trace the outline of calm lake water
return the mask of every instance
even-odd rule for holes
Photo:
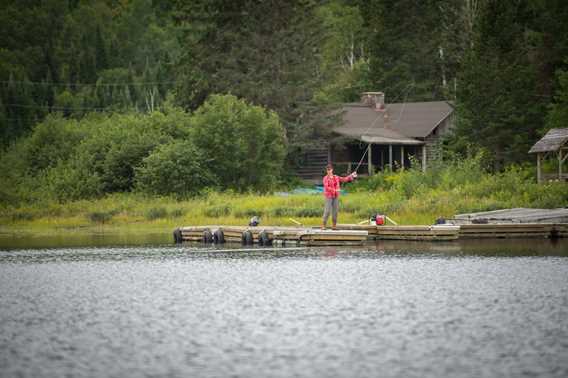
[[[239,246],[203,248],[198,245],[170,245],[171,235],[143,239],[99,237],[96,241],[64,240],[60,243],[32,242],[0,240],[0,257],[0,377],[158,377],[568,377],[568,241],[508,240],[437,243],[373,243],[357,248],[292,248],[239,250]]]

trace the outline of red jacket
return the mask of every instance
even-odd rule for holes
[[[335,198],[339,196],[340,190],[340,182],[349,182],[353,180],[353,177],[350,175],[345,177],[341,177],[336,175],[330,177],[326,175],[323,178],[324,196],[327,198]]]

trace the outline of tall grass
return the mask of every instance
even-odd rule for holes
[[[458,160],[447,166],[435,168],[425,173],[412,169],[401,172],[380,174],[343,186],[348,191],[340,200],[340,223],[355,223],[367,219],[371,214],[382,213],[402,224],[431,224],[439,217],[451,218],[454,214],[517,207],[551,208],[568,206],[568,183],[554,182],[537,185],[533,169],[525,167],[513,167],[501,173],[491,174],[483,170],[480,157],[466,160]],[[252,216],[259,216],[263,225],[293,225],[295,220],[305,225],[318,225],[321,221],[323,199],[321,194],[280,195],[240,194],[229,192],[208,192],[199,197],[183,200],[170,197],[151,197],[134,193],[119,193],[95,200],[83,200],[64,203],[49,202],[38,205],[13,206],[7,205],[0,207],[0,225],[13,228],[24,227],[54,228],[91,227],[167,230],[183,225],[225,224],[230,225],[246,225]]]

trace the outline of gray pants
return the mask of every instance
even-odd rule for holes
[[[334,198],[325,198],[325,204],[323,218],[323,222],[324,226],[326,224],[330,214],[331,212],[332,217],[332,221],[333,225],[336,225],[337,221],[338,213],[338,209],[339,201],[338,197]]]

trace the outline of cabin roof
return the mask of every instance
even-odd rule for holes
[[[424,143],[416,138],[426,138],[443,121],[453,112],[453,108],[448,101],[435,101],[433,102],[395,103],[386,105],[385,110],[380,110],[358,103],[343,105],[343,125],[334,128],[335,133],[356,138],[367,142],[374,143],[419,144]]]
[[[529,151],[529,153],[549,152],[554,151],[558,151],[568,140],[568,128],[555,128],[557,129],[552,129],[547,132],[546,135],[533,145]]]

